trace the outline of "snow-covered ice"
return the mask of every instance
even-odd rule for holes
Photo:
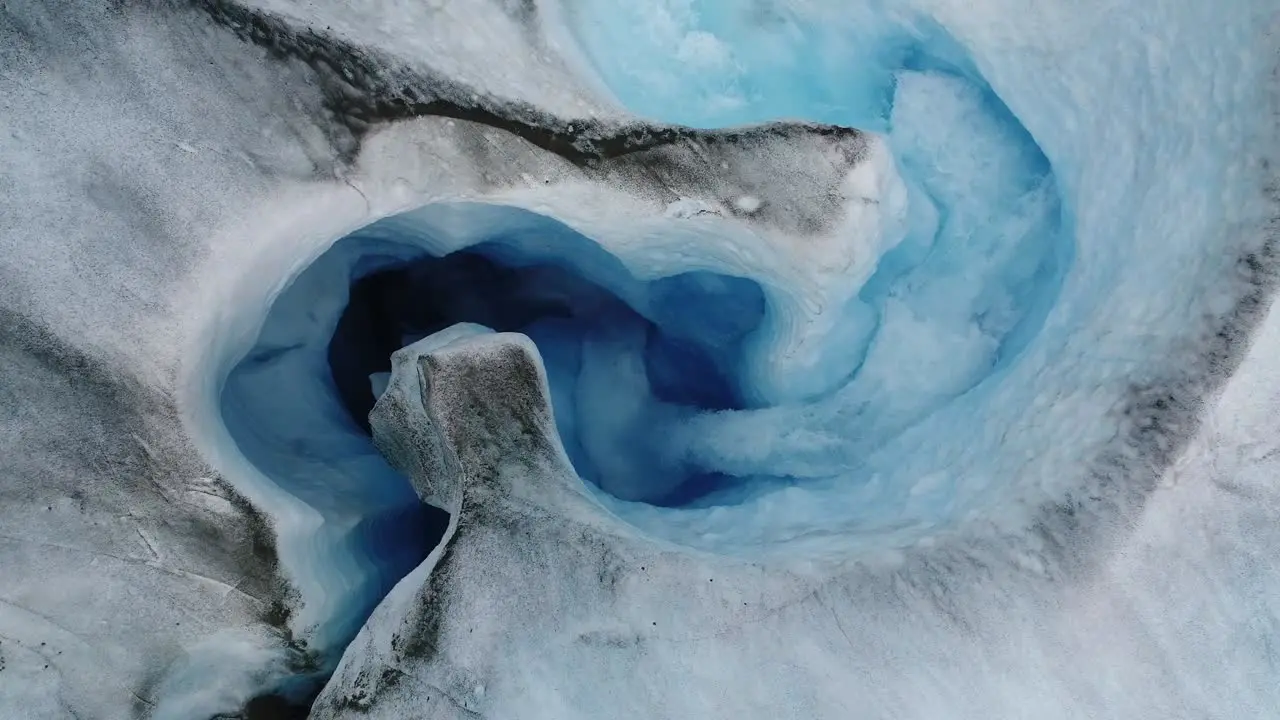
[[[315,717],[975,717],[1264,717],[1280,713],[1273,646],[1280,630],[1274,466],[1279,318],[1268,314],[1275,270],[1276,6],[1273,0],[1215,4],[918,0],[515,0],[95,3],[10,0],[0,13],[0,625],[0,716],[85,718],[254,716],[320,692]]]

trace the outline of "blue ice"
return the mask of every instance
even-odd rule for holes
[[[1034,82],[991,57],[977,61],[933,21],[877,3],[725,3],[685,0],[636,3],[572,0],[563,13],[598,77],[632,111],[658,120],[712,128],[789,117],[856,127],[882,134],[910,193],[907,230],[843,309],[812,378],[790,378],[798,392],[779,395],[757,384],[776,325],[769,298],[779,279],[696,273],[656,276],[626,268],[595,242],[550,218],[496,206],[434,206],[376,223],[345,238],[302,275],[274,306],[257,346],[233,372],[223,396],[224,419],[247,456],[274,481],[323,510],[325,525],[317,539],[350,565],[332,571],[351,624],[428,548],[420,527],[431,520],[407,485],[375,452],[350,398],[372,401],[388,350],[461,321],[528,333],[544,356],[561,442],[578,473],[608,509],[654,535],[724,553],[897,545],[953,524],[1023,483],[1052,482],[1023,468],[1030,453],[1059,458],[1054,442],[1068,432],[1062,456],[1072,460],[1114,432],[1099,422],[1133,372],[1170,347],[1185,316],[1151,311],[1147,298],[1158,287],[1171,302],[1192,302],[1191,292],[1233,261],[1225,252],[1206,260],[1194,230],[1215,227],[1221,211],[1192,188],[1169,188],[1166,178],[1203,172],[1205,182],[1242,195],[1244,184],[1218,161],[1229,149],[1207,134],[1186,148],[1179,174],[1157,174],[1138,163],[1191,131],[1154,117],[1141,136],[1033,104]],[[424,273],[461,252],[479,259],[479,280],[455,287],[439,305],[474,309],[408,323],[347,375],[336,371],[332,346],[353,282],[387,272]],[[444,215],[489,229],[458,243],[437,233]],[[1154,108],[1178,104],[1144,85],[1131,91]],[[1092,130],[1128,144],[1094,150]],[[531,298],[549,309],[539,316],[518,315]],[[1064,353],[1074,358],[1071,369],[1048,376]],[[1118,307],[1131,312],[1137,327],[1115,320]],[[1181,224],[1164,220],[1176,196]],[[1185,267],[1184,284],[1169,289],[1169,278]],[[1129,89],[1089,87],[1128,98]]]
[[[1215,87],[1214,106],[1185,107],[1213,66],[1197,66],[1191,54],[1169,55],[1159,39],[1071,69],[1034,66],[1034,55],[1009,50],[1008,18],[950,11],[948,3],[660,1],[622,5],[604,0],[564,0],[564,16],[599,80],[630,110],[657,120],[711,128],[795,117],[883,133],[910,192],[908,235],[884,256],[843,314],[843,331],[830,333],[819,377],[854,358],[854,369],[828,391],[753,408],[696,414],[669,440],[681,457],[732,479],[691,507],[669,511],[613,502],[614,511],[652,532],[719,551],[745,553],[821,536],[841,536],[827,547],[845,553],[865,544],[900,543],[953,525],[1001,494],[1008,510],[1071,474],[1033,466],[1062,452],[1073,468],[1117,431],[1106,415],[1137,377],[1151,377],[1189,321],[1183,312],[1164,312],[1150,298],[1188,305],[1218,296],[1198,318],[1221,310],[1240,289],[1230,281],[1231,249],[1247,243],[1217,233],[1233,206],[1258,210],[1255,193],[1236,162],[1244,113],[1229,114],[1257,92],[1245,83]],[[1222,22],[1209,9],[1169,5],[1147,27],[1213,28],[1214,38],[1183,33],[1213,63],[1239,63],[1240,77],[1257,77],[1259,67],[1228,51],[1248,23]],[[978,57],[932,18],[932,7],[986,51]],[[1104,43],[1109,19],[1076,37]],[[1054,20],[1027,20],[1027,26],[1052,37]],[[1224,278],[1217,293],[1202,290],[1213,278]]]
[[[324,517],[314,541],[333,557],[332,617],[334,643],[351,632],[392,583],[422,560],[443,527],[440,512],[422,505],[371,444],[366,419],[395,349],[460,321],[527,333],[544,355],[560,437],[575,468],[611,510],[658,534],[731,552],[751,552],[751,542],[731,536],[715,542],[688,530],[690,519],[750,503],[777,490],[835,483],[866,487],[883,471],[866,460],[915,422],[999,372],[1036,334],[1070,264],[1071,248],[1053,173],[1035,142],[947,44],[948,56],[926,58],[920,38],[867,26],[874,43],[861,44],[777,18],[766,47],[794,52],[791,63],[735,63],[736,87],[743,101],[726,104],[700,97],[712,84],[656,90],[627,76],[610,77],[618,94],[649,115],[668,107],[664,120],[712,126],[788,115],[884,131],[912,195],[909,234],[882,258],[827,340],[823,363],[786,383],[807,390],[775,404],[750,371],[767,361],[772,326],[766,297],[755,280],[699,271],[639,280],[597,243],[548,218],[496,206],[431,207],[373,225],[343,239],[293,282],[272,308],[255,348],[233,369],[221,397],[227,427],[250,463]],[[863,500],[856,512],[840,507],[804,521],[810,526],[862,516],[902,522],[899,496]],[[459,242],[433,234],[434,217],[445,215],[497,230]],[[719,37],[733,27],[733,14],[703,14]],[[768,523],[755,518],[746,533],[771,537]],[[611,36],[596,31],[581,34],[586,48]],[[919,511],[929,520],[948,511],[943,503]],[[816,72],[814,67],[849,68],[844,73]]]
[[[585,0],[565,4],[573,29],[602,80],[628,108],[657,120],[719,127],[791,117],[883,132],[910,193],[908,236],[882,257],[850,306],[842,309],[845,330],[827,337],[831,370],[813,369],[819,377],[851,362],[855,369],[827,392],[770,407],[700,414],[683,425],[671,442],[698,465],[736,479],[699,503],[734,506],[786,488],[833,487],[857,502],[829,504],[826,518],[808,517],[808,527],[860,518],[865,523],[945,522],[954,500],[942,494],[937,503],[906,510],[899,486],[871,493],[872,485],[893,474],[896,458],[880,466],[873,458],[911,426],[1007,369],[1041,329],[1073,261],[1073,241],[1056,177],[1041,148],[977,72],[961,47],[932,23],[897,15],[874,3],[841,4],[838,22],[772,3],[661,2],[620,10],[615,4]],[[670,521],[642,508],[619,506],[615,509],[658,533]],[[731,534],[711,543],[732,545]]]
[[[744,340],[762,323],[767,305],[759,285],[743,278],[693,271],[641,281],[596,243],[556,221],[513,207],[444,203],[380,221],[338,241],[290,283],[272,305],[253,348],[231,369],[220,396],[223,422],[244,457],[271,482],[318,513],[321,519],[310,540],[326,598],[328,623],[316,636],[317,649],[340,648],[390,587],[424,558],[442,534],[448,516],[420,502],[407,481],[374,448],[367,419],[396,349],[462,324],[526,333],[539,345],[550,380],[558,429],[566,451],[580,475],[614,497],[668,507],[714,491],[721,477],[666,452],[665,438],[694,413],[744,406],[738,371]]]

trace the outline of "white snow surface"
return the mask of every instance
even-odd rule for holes
[[[1223,327],[1242,348],[1245,330],[1228,319],[1251,289],[1240,262],[1274,234],[1275,4],[1266,0],[1219,4],[917,0],[696,3],[692,1],[536,3],[536,22],[494,2],[268,4],[282,15],[452,77],[489,99],[522,101],[567,119],[626,114],[713,127],[785,117],[859,125],[883,133],[847,182],[835,226],[805,238],[750,222],[768,207],[753,193],[729,198],[744,220],[717,198],[657,198],[607,185],[496,131],[438,119],[406,120],[369,135],[350,169],[335,156],[319,95],[298,65],[273,61],[187,9],[11,2],[0,13],[0,302],[7,312],[0,443],[0,716],[102,718],[229,711],[276,680],[283,656],[260,626],[270,584],[195,527],[211,523],[240,546],[251,543],[251,519],[207,478],[221,477],[269,520],[294,609],[286,630],[333,662],[348,634],[342,623],[371,570],[325,513],[266,476],[231,439],[219,402],[228,373],[254,344],[275,298],[337,239],[396,213],[407,227],[440,203],[484,202],[542,213],[599,242],[640,278],[693,269],[731,271],[765,286],[773,315],[745,364],[761,409],[700,417],[675,436],[681,451],[752,481],[724,507],[671,509],[620,501],[584,486],[565,462],[503,477],[496,514],[544,517],[525,538],[480,530],[455,549],[440,647],[404,665],[388,645],[444,550],[401,580],[345,656],[318,710],[337,716],[360,668],[394,668],[408,677],[376,711],[400,718],[436,693],[439,717],[1106,717],[1265,717],[1280,712],[1273,645],[1280,630],[1276,466],[1280,318],[1268,314],[1231,381],[1208,355]],[[1002,263],[963,264],[935,291],[885,303],[877,341],[869,345],[855,295],[869,282],[871,263],[940,224],[933,198],[979,196],[1000,218],[961,206],[959,239],[979,237],[999,219]],[[1070,261],[1039,328],[1008,364],[972,318],[1000,303],[963,290],[1032,275],[1018,260],[1059,208]],[[1057,200],[1024,176],[1033,162],[979,112],[979,96],[928,66],[894,68],[878,38],[939,38],[939,52],[986,82],[1048,162]],[[1168,468],[1153,466],[1148,423],[1177,441],[1196,418],[1201,424]],[[510,175],[495,183],[461,147],[478,137],[493,142]],[[1166,392],[1191,399],[1184,413],[1142,403]],[[912,151],[937,172],[926,191],[911,173]],[[486,228],[471,221],[449,228],[459,248]],[[195,666],[210,684],[193,696],[183,670]],[[862,343],[867,354],[853,383],[844,364]]]

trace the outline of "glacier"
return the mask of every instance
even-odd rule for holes
[[[925,0],[643,0],[60,2],[13,1],[0,8],[0,243],[5,463],[0,468],[0,713],[8,717],[832,717],[1263,717],[1277,713],[1275,526],[1275,344],[1276,5],[1268,0],[1211,5]]]

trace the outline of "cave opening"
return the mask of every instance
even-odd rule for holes
[[[536,343],[545,361],[560,438],[578,474],[617,498],[668,507],[680,507],[711,495],[730,479],[666,452],[664,437],[671,424],[698,413],[746,408],[740,373],[743,344],[764,318],[765,302],[761,288],[752,281],[699,270],[634,284],[626,300],[558,259],[514,254],[500,243],[484,243],[441,256],[423,255],[353,278],[347,300],[326,351],[333,385],[350,419],[368,434],[369,415],[390,374],[392,352],[457,323],[474,323],[499,332],[523,332]]]
[[[440,203],[378,220],[342,237],[309,260],[272,295],[244,353],[231,364],[218,395],[219,414],[247,483],[280,503],[282,548],[309,601],[296,621],[309,629],[308,648],[328,658],[345,646],[383,596],[438,545],[450,521],[450,513],[422,501],[410,482],[381,455],[369,431],[368,416],[390,368],[390,355],[407,344],[462,322],[529,335],[543,358],[557,431],[574,471],[601,500],[657,509],[731,505],[736,478],[713,471],[712,464],[690,459],[676,436],[688,420],[746,407],[752,387],[747,361],[768,325],[765,290],[754,281],[694,268],[640,276],[600,243],[546,216],[507,206],[473,203]]]

